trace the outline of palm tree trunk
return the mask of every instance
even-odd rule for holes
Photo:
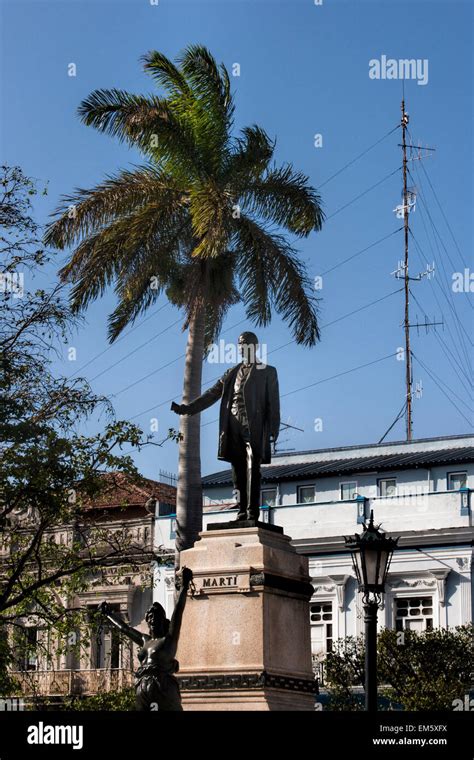
[[[177,499],[176,560],[176,568],[179,568],[179,553],[183,550],[192,547],[198,538],[198,534],[202,529],[202,495],[200,449],[200,413],[193,416],[181,416],[180,431],[183,437],[179,445],[179,457]],[[204,356],[205,315],[204,306],[197,308],[190,322],[187,341],[183,389],[183,403],[188,403],[201,394],[202,369]]]

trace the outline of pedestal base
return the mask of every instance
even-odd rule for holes
[[[184,711],[315,711],[315,694],[309,694],[269,688],[255,689],[242,689],[227,691],[222,689],[196,690],[182,690],[182,702]]]
[[[179,678],[184,710],[314,710],[316,684],[312,670],[309,612],[308,603],[313,591],[308,573],[308,561],[291,546],[290,538],[279,531],[269,530],[261,523],[245,528],[236,523],[234,527],[214,528],[200,534],[201,540],[181,554],[181,565],[192,568],[194,588],[185,608],[177,657],[180,664]]]

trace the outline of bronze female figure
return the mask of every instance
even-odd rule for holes
[[[137,710],[144,711],[158,710],[171,711],[181,711],[182,707],[178,681],[174,675],[179,669],[179,662],[175,659],[182,620],[188,589],[192,579],[192,571],[184,566],[182,573],[182,583],[177,603],[170,622],[166,617],[165,609],[156,601],[147,611],[146,620],[149,626],[149,635],[132,628],[118,615],[111,610],[108,602],[103,602],[99,608],[103,615],[125,635],[141,647],[138,653],[138,658],[141,664],[135,675],[136,702]]]

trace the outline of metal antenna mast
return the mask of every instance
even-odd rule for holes
[[[409,310],[409,245],[408,200],[406,134],[406,130],[409,119],[408,115],[405,110],[405,102],[402,98],[401,108],[402,114],[401,122],[402,130],[403,170],[403,207],[404,229],[404,295],[405,299],[404,320],[406,365],[406,435],[407,441],[412,441],[412,369],[410,339]]]
[[[416,202],[416,190],[408,188],[408,161],[419,160],[423,159],[422,150],[430,151],[434,149],[418,146],[418,156],[413,157],[412,153],[415,147],[410,142],[409,146],[406,139],[409,117],[405,109],[405,101],[403,95],[401,105],[402,150],[403,158],[402,166],[403,186],[403,201],[402,206],[395,209],[397,216],[403,216],[404,240],[404,259],[400,262],[396,271],[392,273],[398,278],[404,280],[404,315],[403,326],[405,334],[405,346],[406,368],[405,380],[406,388],[406,441],[412,441],[413,425],[413,415],[412,411],[413,391],[412,357],[410,342],[410,328],[414,326],[419,327],[420,325],[411,325],[409,308],[410,288],[410,280],[420,280],[425,276],[429,278],[434,274],[434,265],[416,277],[410,277],[409,270],[409,213],[415,210]],[[425,328],[443,323],[428,323],[425,316]],[[411,152],[411,158],[407,158],[407,147]]]

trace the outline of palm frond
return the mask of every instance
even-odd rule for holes
[[[108,177],[105,181],[91,190],[77,189],[73,195],[62,197],[60,206],[50,216],[59,218],[48,226],[44,239],[46,244],[60,249],[73,244],[80,239],[96,232],[115,219],[128,214],[151,202],[161,202],[168,207],[170,202],[178,204],[185,201],[185,197],[171,176],[150,165],[138,167],[135,171],[123,170],[117,175]]]
[[[96,90],[83,100],[79,107],[78,112],[84,123],[139,148],[157,163],[168,164],[169,171],[177,175],[180,171],[190,173],[206,173],[206,168],[197,149],[193,133],[185,121],[173,112],[169,101],[153,96],[140,96],[132,95],[122,90],[113,89],[109,90]]]
[[[253,180],[242,190],[241,201],[243,208],[250,214],[260,216],[265,220],[279,225],[300,236],[306,236],[312,231],[317,231],[321,229],[324,218],[324,214],[321,207],[321,198],[310,184],[307,176],[300,172],[295,171],[291,165],[286,165],[280,168],[275,168],[265,173],[263,177]]]
[[[249,317],[258,325],[266,325],[271,319],[271,304],[289,325],[297,343],[310,346],[320,338],[317,316],[317,302],[311,282],[307,276],[304,265],[300,262],[295,251],[282,236],[271,233],[246,216],[242,214],[237,235],[236,250],[238,254],[238,267],[243,295]]]
[[[230,89],[230,81],[225,65],[218,66],[215,59],[207,48],[201,45],[189,45],[178,60],[183,73],[195,92],[213,108],[219,109],[220,113],[228,119],[233,115],[233,102]]]
[[[230,80],[224,65],[218,66],[210,52],[204,46],[190,45],[179,59],[181,69],[193,94],[193,100],[185,99],[174,99],[172,108],[184,118],[192,131],[204,161],[214,173],[219,172],[226,154],[234,112],[234,104],[230,88]]]
[[[134,267],[134,261],[153,256],[153,252],[170,227],[176,224],[177,217],[181,214],[186,215],[186,210],[180,206],[166,205],[158,202],[149,204],[126,216],[121,217],[102,230],[85,238],[75,251],[69,262],[59,273],[63,280],[75,283],[71,296],[72,304],[75,311],[79,311],[104,292],[105,288],[115,279],[123,277],[130,267]]]
[[[92,126],[98,130],[117,138],[122,141],[131,139],[130,132],[131,127],[141,121],[159,118],[166,118],[166,103],[153,96],[135,95],[116,88],[110,89],[98,89],[94,91],[81,102],[77,112],[83,123],[88,126]]]
[[[260,177],[267,167],[274,153],[275,143],[271,141],[266,132],[256,124],[241,130],[241,136],[235,139],[232,149],[227,158],[223,174],[223,181],[229,183],[238,193],[252,181]]]
[[[190,194],[189,207],[192,223],[193,233],[196,239],[196,243],[192,256],[200,258],[212,258],[218,256],[226,251],[232,231],[232,219],[231,208],[228,195],[215,185],[208,185],[193,189]]]
[[[163,54],[155,50],[151,50],[141,58],[144,65],[144,70],[151,75],[154,80],[174,95],[183,96],[191,96],[192,94],[185,77],[172,61]]]

